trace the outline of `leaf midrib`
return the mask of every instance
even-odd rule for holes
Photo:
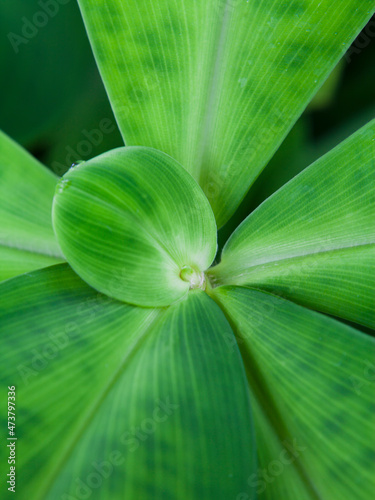
[[[32,249],[29,247],[14,244],[8,244],[2,241],[0,241],[0,247],[2,247],[9,248],[14,250],[26,252],[31,254],[44,256],[52,258],[60,259],[64,259],[63,255],[61,254],[56,253],[48,252],[44,249]]]
[[[266,381],[262,376],[261,370],[258,366],[258,362],[247,347],[237,343],[245,369],[247,380],[253,396],[258,402],[258,404],[264,416],[280,441],[289,440],[293,437],[288,430],[286,425],[282,418],[282,415],[274,399]],[[292,465],[295,469],[302,482],[311,495],[312,500],[323,500],[310,478],[304,465],[300,461],[295,460]],[[222,306],[220,301],[214,293],[210,297],[215,301],[222,311],[230,325],[236,338],[241,338],[240,332],[233,322],[231,317]],[[274,295],[268,292],[264,292],[270,295]]]
[[[301,259],[305,257],[324,255],[343,251],[351,249],[357,249],[365,247],[371,247],[375,245],[375,242],[369,243],[346,245],[322,251],[315,251],[297,254],[292,256],[263,260],[252,265],[248,265],[234,266],[239,273],[247,273],[250,269],[255,270],[256,268],[280,262],[292,261],[295,259]],[[225,270],[226,264],[225,259],[212,269],[212,276],[222,284],[229,284],[228,278],[231,281],[241,276],[237,275],[239,274],[230,276],[230,273]],[[223,279],[221,282],[221,275],[220,271],[223,267],[223,273],[222,275]],[[228,270],[231,270],[232,266],[228,265]],[[236,262],[240,259],[237,257]]]
[[[166,310],[150,309],[150,316],[156,315],[151,321],[147,321],[141,332],[137,337],[129,348],[128,352],[113,375],[102,390],[80,422],[77,426],[74,434],[59,456],[61,457],[52,471],[42,484],[39,490],[40,498],[44,498],[53,486],[54,483],[82,437],[85,431],[96,416],[97,412],[105,401],[110,392],[122,375],[131,360],[139,349],[141,345],[146,338],[154,329],[156,324],[163,319],[164,314]]]
[[[213,69],[212,73],[212,77],[209,83],[207,95],[209,96],[208,102],[202,123],[202,139],[198,148],[196,176],[195,177],[198,183],[202,186],[202,169],[204,162],[204,158],[211,133],[214,121],[212,118],[215,111],[215,103],[217,96],[218,83],[223,63],[223,58],[222,56],[224,52],[226,36],[230,19],[230,11],[231,9],[230,0],[226,0],[220,29],[218,30],[217,43],[212,44],[215,51],[213,55],[212,64]]]

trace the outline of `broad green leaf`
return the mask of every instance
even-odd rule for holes
[[[264,292],[238,287],[220,287],[214,291],[214,296],[225,312],[234,330],[246,365],[250,387],[261,409],[281,441],[293,442],[299,457],[289,467],[295,467],[302,480],[314,493],[313,499],[335,500],[342,498],[354,498],[364,500],[371,498],[375,487],[374,476],[370,466],[375,455],[374,420],[374,369],[375,339],[330,318]],[[272,498],[300,499],[299,496],[277,496]],[[269,450],[274,446],[270,441]]]
[[[238,208],[231,218],[218,232],[218,251],[221,251],[226,242],[234,231],[252,211],[256,209],[260,204],[278,189],[309,165],[313,161],[309,161],[309,153],[311,148],[309,138],[309,122],[304,114],[294,126],[278,150],[253,184]]]
[[[375,122],[374,120],[332,151],[320,159],[293,179],[268,199],[245,220],[233,234],[224,247],[220,264],[209,272],[211,279],[216,285],[223,284],[249,285],[279,294],[312,308],[370,326],[375,325],[374,305],[375,257]]]
[[[54,235],[51,218],[52,203],[57,179],[52,173],[4,134],[0,130],[0,280],[34,269],[51,265],[63,261],[62,255]]]
[[[216,254],[216,226],[214,216],[207,200],[198,184],[176,161],[159,151],[141,147],[117,148],[68,171],[58,186],[53,207],[53,222],[57,237],[66,258],[75,271],[90,285],[109,296],[137,305],[152,306],[166,306],[188,294],[189,288],[205,287],[204,272],[211,264]]]
[[[17,472],[22,479],[16,484],[19,499],[65,500],[87,496],[93,499],[124,498],[159,498],[187,500],[198,498],[203,500],[235,498],[238,492],[245,491],[249,498],[254,498],[246,479],[255,471],[255,448],[247,382],[238,349],[229,348],[235,342],[231,328],[217,305],[202,291],[191,292],[187,299],[165,310],[138,308],[105,297],[86,285],[65,263],[15,278],[0,285],[2,334],[0,340],[2,393],[10,385],[16,385]],[[2,425],[6,428],[5,406],[1,407]],[[0,465],[3,477],[8,466],[3,459]]]
[[[252,397],[251,402],[254,418],[254,424],[256,436],[258,461],[258,470],[248,478],[250,486],[254,486],[258,495],[259,500],[317,500],[317,496],[311,486],[304,481],[300,474],[298,467],[300,459],[301,449],[305,447],[294,438],[288,439],[281,439],[273,427],[266,413],[261,407],[256,398]],[[236,500],[248,500],[248,497],[244,495],[236,497]]]
[[[375,10],[373,0],[291,0],[286,3],[269,0],[182,0],[150,2],[146,0],[79,0],[89,37],[121,131],[127,144],[153,147],[168,153],[183,165],[201,185],[210,201],[219,227],[231,216],[252,183],[277,149],[286,134],[333,69],[359,31]]]
[[[0,245],[0,282],[21,274],[34,270],[50,266],[63,261],[62,257],[60,259],[52,257],[39,253],[15,249]]]

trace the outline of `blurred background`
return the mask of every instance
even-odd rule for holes
[[[92,54],[76,0],[60,0],[51,2],[47,0],[2,0],[0,7],[0,33],[1,37],[0,56],[1,77],[0,86],[0,128],[30,151],[36,157],[60,176],[77,160],[85,160],[123,144]],[[296,124],[279,150],[255,183],[234,216],[219,232],[219,247],[223,244],[238,224],[267,197],[296,174],[375,116],[375,17],[373,17],[354,43],[320,91]]]

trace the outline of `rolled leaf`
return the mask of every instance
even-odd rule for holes
[[[204,271],[210,266],[216,254],[216,226],[214,216],[207,200],[198,184],[177,162],[163,153],[149,148],[133,147],[117,149],[80,164],[65,174],[57,189],[53,207],[53,222],[57,237],[65,256],[72,267],[85,281],[98,290],[110,296],[133,304],[147,306],[166,306],[185,296],[190,288],[205,287]]]

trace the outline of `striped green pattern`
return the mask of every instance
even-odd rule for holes
[[[260,500],[318,500],[314,490],[301,474],[300,457],[302,452],[306,450],[304,441],[297,441],[296,438],[281,438],[278,434],[270,421],[269,417],[254,396],[251,400],[253,410],[255,431],[256,435],[258,468],[256,472],[249,478],[249,484],[256,488],[256,492]],[[248,367],[248,371],[251,372],[251,367]],[[244,495],[243,500],[248,500]],[[241,500],[240,496],[239,498],[235,500]]]
[[[247,479],[255,470],[255,444],[247,382],[239,350],[233,348],[233,332],[219,307],[202,290],[192,291],[186,299],[164,310],[133,307],[101,295],[81,281],[67,265],[63,264],[15,278],[0,285],[1,302],[0,309],[1,336],[0,340],[1,390],[5,394],[9,384],[15,384],[17,393],[17,497],[21,500],[50,500],[88,497],[101,500],[126,498],[143,499],[158,498],[188,500],[195,498],[227,500],[244,491],[249,498],[254,498],[254,489],[247,484]],[[2,477],[10,469],[3,459],[0,465]],[[1,425],[6,428],[5,405],[1,409]]]
[[[146,0],[78,0],[91,43],[119,125],[127,145],[139,145],[153,147],[166,152],[182,164],[201,185],[210,201],[220,228],[234,211],[250,186],[276,150],[291,127],[343,55],[356,35],[375,10],[373,0],[290,0],[286,3],[275,0],[160,0],[154,3]]]
[[[0,131],[0,281],[24,272],[54,264],[63,261],[62,255],[55,238],[52,227],[51,216],[52,201],[57,181],[57,177],[48,170],[17,144]]]
[[[289,443],[298,456],[288,467],[294,467],[314,500],[336,500],[340,498],[353,498],[364,500],[371,498],[375,488],[375,477],[369,464],[373,463],[375,442],[374,430],[374,369],[375,339],[336,321],[275,296],[260,291],[236,287],[220,287],[215,290],[214,296],[225,312],[234,330],[248,370],[249,384],[261,410],[282,443]],[[281,461],[278,450],[271,441],[265,449],[259,449],[261,463],[265,463],[263,458]],[[275,485],[265,485],[273,491],[280,491],[276,485],[279,478],[275,478],[277,467],[268,462],[268,475],[274,478]],[[306,498],[306,495],[291,496],[292,485],[288,496],[274,496],[269,498],[295,499]],[[265,444],[264,432],[258,444]],[[257,432],[261,422],[257,415]]]
[[[80,431],[110,387],[116,373],[121,367],[128,352],[132,350],[141,336],[158,314],[152,310],[135,308],[112,300],[99,294],[83,282],[65,263],[14,278],[3,283],[1,289],[0,322],[1,326],[0,355],[2,369],[0,377],[2,394],[6,394],[6,386],[15,384],[17,395],[17,467],[20,479],[17,484],[17,493],[20,499],[34,498],[39,500],[45,497],[41,494],[61,467],[61,462],[74,444]],[[4,404],[1,414],[3,430],[7,426]],[[7,465],[4,459],[1,465],[4,478]]]
[[[375,258],[375,121],[372,121],[348,139],[293,179],[257,208],[235,231],[224,247],[221,263],[210,271],[211,280],[217,285],[224,284],[249,285],[273,292],[312,308],[370,326],[375,326],[374,302]]]
[[[54,257],[33,251],[21,250],[17,249],[17,248],[0,245],[0,282],[2,281],[33,270],[42,268],[56,264],[63,261],[65,259]]]
[[[216,254],[216,223],[210,205],[198,184],[177,162],[162,152],[142,147],[128,147],[113,150],[71,169],[63,178],[58,187],[53,206],[53,223],[59,243],[70,265],[85,281],[98,290],[110,296],[133,304],[145,306],[166,306],[188,294],[190,281],[182,279],[181,270],[187,266],[197,278],[197,287],[203,277],[202,273],[210,266]]]

